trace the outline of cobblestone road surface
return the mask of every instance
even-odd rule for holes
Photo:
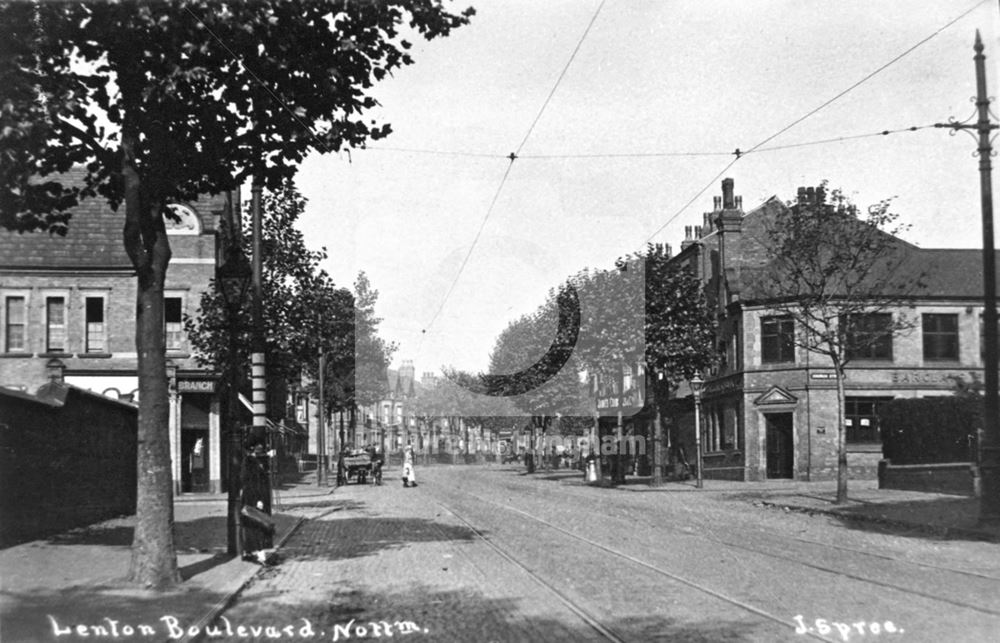
[[[776,641],[791,640],[870,641],[1000,641],[1000,545],[897,536],[847,527],[831,519],[759,508],[732,494],[657,491],[643,494],[588,487],[561,473],[526,476],[511,467],[432,467],[419,470],[421,486],[405,490],[395,479],[381,487],[349,485],[333,495],[333,513],[305,523],[286,546],[281,563],[264,571],[225,614],[219,628],[272,626],[271,638],[326,640],[375,639],[445,641]],[[246,630],[264,640],[267,630]]]

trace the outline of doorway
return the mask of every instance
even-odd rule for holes
[[[182,439],[182,451],[181,492],[209,492],[208,448],[209,436],[209,430],[185,429],[181,431]]]
[[[766,426],[766,473],[768,479],[785,478],[792,478],[794,461],[793,444],[793,413],[769,413],[764,415]]]

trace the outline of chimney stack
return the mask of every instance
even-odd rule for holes
[[[722,182],[722,189],[723,193],[722,200],[722,207],[727,210],[735,208],[733,195],[734,181],[732,178],[725,178]]]

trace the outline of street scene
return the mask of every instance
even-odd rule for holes
[[[1000,6],[990,0],[787,2],[612,0],[333,0],[0,2],[0,641],[424,640],[431,641],[1000,641],[1000,350],[992,157],[996,155]]]
[[[441,641],[713,641],[844,640],[992,641],[1000,621],[1000,558],[996,554],[996,531],[944,529],[940,521],[956,522],[963,510],[958,496],[879,490],[863,484],[846,514],[829,514],[832,485],[780,482],[747,488],[739,483],[711,482],[699,491],[693,484],[674,483],[654,490],[640,479],[615,488],[587,485],[581,472],[555,468],[530,477],[516,465],[430,465],[417,467],[418,488],[403,488],[400,470],[393,470],[381,484],[350,484],[322,494],[310,483],[278,491],[283,506],[276,513],[286,529],[304,517],[265,568],[237,560],[221,564],[206,553],[185,553],[191,569],[215,567],[216,583],[155,599],[117,591],[109,580],[62,595],[46,587],[52,570],[36,561],[33,568],[15,560],[12,549],[0,551],[0,563],[19,590],[6,594],[5,640],[70,640],[77,626],[108,629],[116,621],[121,640],[125,626],[147,625],[155,634],[141,640],[370,640],[394,637]],[[107,575],[124,556],[96,550],[124,549],[121,526],[105,525],[51,543],[26,545],[59,557],[61,548],[105,561]],[[178,504],[178,526],[194,546],[211,542],[192,532],[224,532],[224,500]],[[62,568],[63,583],[77,570]],[[226,590],[240,592],[227,601]]]

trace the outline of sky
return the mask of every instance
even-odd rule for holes
[[[923,247],[976,248],[982,244],[978,161],[972,136],[926,126],[973,117],[975,30],[983,34],[989,93],[998,95],[999,7],[997,0],[777,1],[748,2],[636,0],[472,0],[453,4],[457,11],[472,3],[478,15],[447,38],[416,44],[414,62],[380,85],[371,118],[392,124],[393,135],[365,149],[306,158],[296,182],[310,203],[299,225],[311,247],[326,247],[330,256],[324,267],[340,285],[350,285],[362,269],[379,292],[380,335],[398,344],[393,365],[412,359],[418,374],[452,366],[476,372],[486,370],[496,337],[510,321],[539,307],[549,290],[584,267],[609,268],[616,257],[644,248],[647,242],[668,243],[678,251],[686,225],[699,225],[725,177],[731,177],[747,211],[773,195],[789,201],[800,187],[828,181],[863,207],[889,197],[908,229],[904,238]],[[903,132],[834,141],[889,130]]]

